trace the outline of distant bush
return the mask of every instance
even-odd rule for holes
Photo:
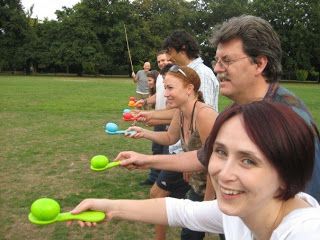
[[[308,77],[308,71],[303,69],[300,69],[296,70],[296,77],[298,81],[306,81]]]
[[[309,79],[310,81],[314,81],[318,82],[319,80],[319,72],[312,70],[309,72]]]
[[[83,62],[82,65],[84,73],[89,74],[97,74],[97,71],[96,71],[94,63],[88,62]]]

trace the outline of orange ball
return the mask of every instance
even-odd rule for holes
[[[134,107],[135,106],[135,102],[133,101],[129,101],[128,106]]]

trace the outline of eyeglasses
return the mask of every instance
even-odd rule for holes
[[[188,76],[186,74],[178,65],[174,65],[170,67],[168,71],[171,72],[179,73],[177,72],[179,72],[186,77]]]
[[[242,57],[235,59],[223,59],[221,58],[217,60],[216,58],[212,63],[213,68],[215,68],[217,64],[220,64],[218,65],[226,70],[227,70],[230,65],[236,62],[246,58],[250,58],[247,56],[243,57]]]

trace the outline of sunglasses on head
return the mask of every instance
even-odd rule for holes
[[[174,65],[170,67],[169,72],[173,72],[178,73],[178,72],[185,76],[186,77],[187,77],[186,73],[177,65]]]

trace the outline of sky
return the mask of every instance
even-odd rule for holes
[[[46,17],[50,20],[56,20],[56,15],[53,13],[57,10],[61,10],[63,6],[70,7],[81,1],[79,0],[21,0],[23,6],[25,11],[29,9],[30,9],[31,5],[34,4],[33,13],[32,17],[38,17],[38,19],[42,20]]]

